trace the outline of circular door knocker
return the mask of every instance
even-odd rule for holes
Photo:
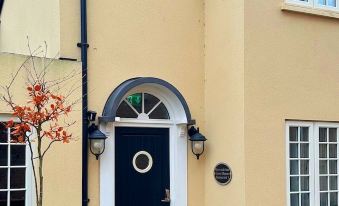
[[[146,173],[151,169],[153,165],[153,161],[152,157],[148,152],[144,151],[140,151],[136,153],[133,158],[132,163],[135,170],[140,173]]]

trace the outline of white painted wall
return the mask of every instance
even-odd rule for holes
[[[27,43],[27,35],[29,38],[32,50],[44,45],[45,40],[47,43],[47,57],[59,57],[60,45],[60,11],[59,0],[5,0],[3,9],[1,14],[0,33],[0,52],[4,52],[20,54],[29,54]],[[39,54],[36,56],[41,56],[44,54]]]

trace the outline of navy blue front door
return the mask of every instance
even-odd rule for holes
[[[115,206],[169,206],[169,202],[162,202],[161,200],[165,198],[165,190],[170,189],[169,154],[169,128],[147,128],[125,127],[116,127],[115,136]]]

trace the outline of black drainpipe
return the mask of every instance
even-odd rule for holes
[[[82,206],[87,206],[89,201],[88,196],[88,121],[87,114],[88,110],[87,81],[88,78],[87,73],[87,50],[89,46],[87,42],[87,11],[86,0],[80,0],[81,10],[81,42],[76,45],[81,48],[82,73]]]

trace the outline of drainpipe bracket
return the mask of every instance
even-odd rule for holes
[[[77,47],[81,47],[85,46],[87,49],[89,46],[89,44],[87,43],[77,43]]]

